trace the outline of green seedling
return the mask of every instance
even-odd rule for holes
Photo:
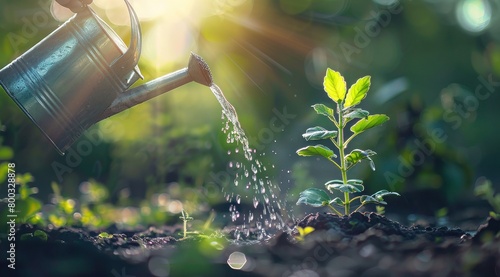
[[[97,236],[101,239],[109,239],[113,238],[113,235],[106,232],[102,232]]]
[[[495,219],[500,220],[500,194],[495,194],[494,191],[491,181],[487,180],[485,180],[475,187],[474,191],[475,195],[484,199],[490,204],[493,209],[493,210],[489,212],[490,216]]]
[[[296,228],[299,233],[295,238],[295,239],[299,241],[303,241],[307,235],[315,231],[314,227],[308,226],[307,226],[303,228],[299,226],[296,227]]]
[[[348,154],[346,150],[349,144],[353,139],[367,130],[380,125],[389,120],[389,116],[382,114],[370,115],[368,111],[355,107],[365,98],[370,87],[370,76],[366,76],[359,79],[347,91],[345,79],[340,73],[328,68],[324,80],[324,89],[328,96],[336,105],[336,110],[321,104],[312,105],[317,114],[327,117],[335,126],[337,130],[328,130],[319,126],[308,128],[302,136],[308,141],[313,140],[329,140],[338,150],[337,154],[329,148],[321,144],[301,148],[296,151],[299,156],[321,156],[335,165],[340,171],[342,179],[331,180],[325,183],[325,187],[332,193],[336,190],[343,193],[344,199],[337,197],[331,199],[328,193],[321,189],[315,188],[310,188],[300,193],[297,204],[305,204],[315,207],[329,206],[339,217],[343,215],[335,206],[343,207],[345,216],[350,213],[351,205],[355,200],[359,200],[360,204],[355,210],[356,211],[367,204],[385,205],[384,197],[388,195],[399,195],[398,193],[385,190],[381,190],[371,195],[361,195],[351,198],[350,194],[364,192],[363,180],[358,179],[347,179],[347,171],[359,163],[365,160],[369,161],[371,169],[375,171],[375,164],[371,157],[377,154],[371,150],[354,149]],[[346,129],[349,123],[350,134]]]
[[[178,217],[183,221],[183,239],[186,239],[187,237],[188,232],[187,229],[187,225],[188,221],[194,220],[193,219],[193,218],[189,216],[189,215],[186,211],[182,210],[182,216]]]

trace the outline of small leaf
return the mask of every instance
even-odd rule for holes
[[[346,84],[343,76],[338,72],[328,68],[326,72],[326,75],[324,79],[324,89],[330,99],[337,103],[341,103],[344,100],[346,92]]]
[[[322,156],[328,159],[331,159],[332,157],[336,157],[336,156],[333,151],[327,147],[323,145],[319,144],[320,145],[310,146],[304,147],[300,149],[298,149],[296,153],[300,156]]]
[[[388,195],[393,195],[400,196],[400,194],[396,192],[392,192],[385,190],[381,190],[377,192],[371,195],[377,199],[382,200],[384,199],[382,198]]]
[[[363,195],[360,197],[360,201],[362,205],[367,204],[371,204],[369,203],[376,204],[380,204],[384,205],[387,203],[383,202],[383,203],[378,200],[375,198],[371,196],[367,195]]]
[[[331,180],[325,183],[325,186],[332,194],[333,192],[332,188],[333,189],[338,189],[338,187],[344,184],[342,180],[334,179],[336,180]]]
[[[343,201],[338,197],[335,198],[330,201],[330,204],[335,204],[342,207],[345,205]]]
[[[365,159],[368,159],[370,162],[370,166],[373,171],[375,171],[375,166],[373,160],[369,157],[376,154],[377,153],[371,150],[365,150],[355,149],[351,151],[351,153],[346,156],[345,159],[349,166],[353,165],[360,162]]]
[[[319,207],[326,206],[330,203],[330,198],[328,194],[324,191],[320,189],[314,188],[310,188],[303,191],[299,194],[299,198],[296,204],[298,205],[300,204],[304,204],[309,205],[315,207]]]
[[[46,241],[48,240],[48,236],[47,233],[42,230],[35,230],[35,232],[33,234],[34,237],[37,238],[42,241]]]
[[[299,233],[300,237],[303,237],[311,233],[315,230],[315,228],[311,226],[307,226],[303,228],[299,226],[297,226],[297,229]]]
[[[353,133],[360,133],[369,129],[375,127],[384,123],[389,120],[389,117],[383,114],[378,114],[374,115],[370,115],[367,117],[360,120],[353,125],[350,129]]]
[[[312,105],[317,114],[329,117],[330,118],[334,118],[334,110],[330,108],[323,104],[314,104],[316,105]]]
[[[318,126],[310,128],[309,127],[303,135],[302,135],[307,141],[312,140],[319,140],[331,138],[335,138],[336,137],[338,132],[336,131],[331,131],[327,130],[322,127]]]
[[[370,81],[371,77],[370,76],[366,76],[357,80],[355,84],[352,85],[349,89],[345,100],[344,107],[349,107],[354,106],[358,104],[365,98],[368,91],[370,87]]]
[[[386,205],[387,204],[384,200],[383,197],[389,195],[395,195],[400,196],[398,193],[394,192],[390,192],[386,190],[382,190],[375,193],[370,196],[366,195],[361,196],[360,199],[360,200],[362,204],[366,204],[370,203]]]
[[[369,112],[368,111],[357,108],[355,109],[354,109],[348,113],[344,115],[344,118],[347,120],[351,120],[357,118],[366,118],[369,114]]]
[[[332,192],[332,189],[338,190],[342,192],[346,192],[353,193],[361,192],[364,190],[364,186],[362,185],[363,181],[361,180],[356,179],[352,179],[347,181],[348,182],[344,184],[342,180],[334,180],[328,181],[325,185],[328,190]]]

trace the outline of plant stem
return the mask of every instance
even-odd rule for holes
[[[343,109],[342,104],[338,104],[339,123],[338,132],[338,143],[340,163],[340,168],[342,176],[343,183],[346,184],[347,182],[347,176],[346,172],[347,172],[345,160],[345,151],[344,138],[344,134],[343,130],[345,126],[343,115]],[[349,214],[350,206],[349,192],[344,192],[344,204],[345,212],[344,210],[345,215]]]
[[[332,209],[338,216],[342,216],[342,213],[337,210],[336,208],[329,204],[328,207]]]
[[[183,220],[183,238],[185,239],[187,236],[187,220]]]

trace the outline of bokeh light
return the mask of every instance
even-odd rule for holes
[[[458,22],[463,29],[470,32],[480,32],[486,29],[490,25],[492,13],[491,6],[488,1],[484,0],[461,0],[457,6],[456,11],[456,15]]]
[[[233,269],[239,270],[243,268],[245,265],[247,261],[247,259],[244,253],[238,252],[237,251],[232,253],[231,253],[227,261],[228,265]]]

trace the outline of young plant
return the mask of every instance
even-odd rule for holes
[[[375,166],[371,156],[377,154],[371,150],[354,149],[348,154],[346,150],[349,144],[354,138],[367,130],[385,123],[390,118],[383,114],[370,115],[368,111],[355,107],[365,98],[370,86],[370,75],[359,79],[346,92],[346,82],[340,73],[328,68],[324,80],[324,89],[328,96],[336,105],[336,110],[321,104],[312,105],[317,114],[328,117],[337,130],[328,130],[319,126],[308,128],[302,136],[308,141],[313,140],[330,140],[337,149],[338,156],[328,147],[321,144],[301,148],[296,152],[300,156],[319,156],[323,157],[335,165],[340,171],[342,179],[331,180],[325,183],[326,188],[332,193],[337,190],[343,193],[344,199],[337,197],[332,199],[324,190],[316,188],[310,188],[300,193],[297,204],[305,204],[315,207],[329,206],[338,216],[344,215],[334,206],[343,207],[345,216],[350,213],[351,205],[355,200],[359,200],[360,204],[355,211],[367,204],[385,205],[384,196],[391,195],[399,195],[398,193],[385,190],[381,190],[371,195],[361,195],[351,198],[351,193],[359,193],[364,190],[363,181],[359,179],[347,179],[347,171],[365,159],[369,161],[371,169],[375,171]],[[356,122],[350,126],[350,134],[345,130],[348,123]]]
[[[315,231],[314,227],[308,226],[307,226],[303,228],[299,226],[296,227],[296,228],[299,234],[295,237],[297,241],[304,241],[305,237],[309,234]]]
[[[187,225],[188,221],[194,220],[193,219],[193,218],[189,216],[189,214],[184,210],[181,211],[182,216],[178,217],[183,221],[183,238],[181,239],[186,239],[187,237],[188,232],[187,229]]]
[[[495,219],[500,220],[500,195],[499,193],[495,194],[493,187],[493,186],[490,180],[482,180],[482,182],[475,187],[474,191],[475,195],[482,198],[483,199],[487,200],[488,202],[491,206],[493,210],[489,212],[490,216]]]

